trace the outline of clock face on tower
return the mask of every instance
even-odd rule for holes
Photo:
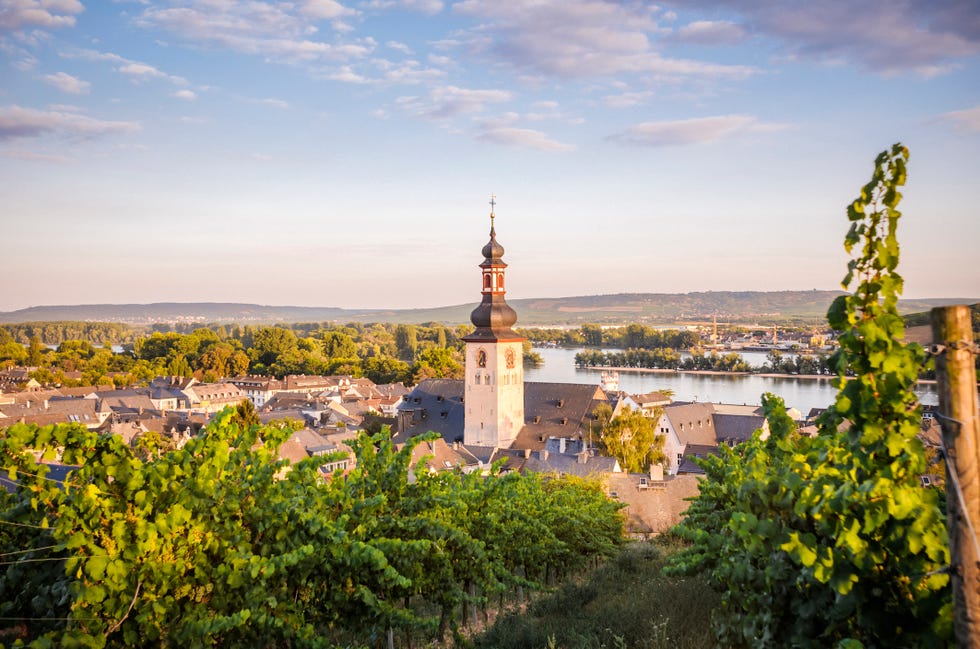
[[[513,349],[507,349],[505,355],[505,359],[507,369],[513,369],[515,364],[515,354]]]
[[[477,363],[479,367],[486,367],[487,363],[487,355],[486,351],[481,349],[477,354]]]

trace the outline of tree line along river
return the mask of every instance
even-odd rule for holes
[[[784,399],[788,407],[795,407],[805,415],[813,408],[825,408],[834,402],[836,391],[831,377],[818,379],[789,376],[770,376],[754,374],[703,374],[688,372],[633,370],[619,370],[619,388],[629,393],[638,394],[664,389],[672,390],[676,401],[704,401],[739,404],[760,404],[762,393],[771,392]],[[598,384],[605,368],[580,368],[575,366],[575,356],[582,348],[535,348],[544,361],[540,367],[525,369],[525,380],[539,382]],[[915,390],[923,404],[937,404],[938,400],[935,385],[920,383]],[[762,352],[741,352],[741,356],[752,366],[762,366],[766,361],[766,354]],[[607,352],[621,350],[602,349]]]

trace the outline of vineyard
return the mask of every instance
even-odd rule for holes
[[[0,445],[0,455],[18,491],[5,497],[0,518],[0,616],[4,621],[0,643],[22,638],[40,646],[367,646],[389,637],[401,647],[458,633],[480,610],[520,603],[533,591],[613,554],[623,539],[619,508],[595,483],[512,474],[489,476],[419,472],[408,479],[412,444],[397,451],[386,434],[360,437],[355,444],[357,468],[345,478],[324,479],[318,467],[331,457],[312,458],[290,467],[275,459],[275,450],[291,433],[289,426],[254,426],[227,410],[206,431],[179,450],[157,454],[153,448],[132,450],[115,437],[94,434],[77,425],[10,427]],[[31,450],[76,467],[61,484],[49,478]]]

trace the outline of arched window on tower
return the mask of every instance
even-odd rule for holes
[[[484,289],[491,289],[491,281],[492,283],[491,275],[492,274],[488,273],[484,275]]]
[[[498,273],[496,277],[497,277],[497,289],[499,290],[503,290],[504,286],[504,277],[503,273]]]

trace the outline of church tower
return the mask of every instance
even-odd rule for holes
[[[507,265],[502,259],[505,250],[496,240],[494,221],[495,200],[491,199],[490,241],[481,249],[485,260],[481,263],[482,301],[472,313],[470,318],[476,330],[462,339],[465,343],[465,409],[464,444],[475,446],[509,448],[524,425],[523,339],[511,329],[517,319],[517,314],[505,301],[504,277]]]

